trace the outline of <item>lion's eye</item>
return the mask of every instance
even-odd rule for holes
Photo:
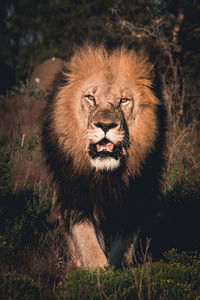
[[[120,104],[127,104],[130,100],[131,99],[125,98],[121,98],[120,100]]]
[[[86,95],[85,98],[88,98],[86,99],[92,102],[95,102],[95,97],[91,95]]]

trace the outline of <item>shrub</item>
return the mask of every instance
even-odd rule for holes
[[[200,299],[200,261],[198,257],[189,255],[184,252],[179,254],[176,250],[172,249],[167,253],[165,253],[165,257],[166,261],[162,260],[158,262],[142,264],[135,268],[121,270],[107,269],[109,270],[98,269],[94,271],[87,269],[83,269],[77,270],[69,274],[63,281],[58,284],[58,291],[59,299],[72,299],[89,299],[93,300],[98,299],[134,299],[150,299],[155,300],[160,299],[164,300],[167,299]]]
[[[40,197],[36,194],[30,186],[26,186],[23,191],[15,194],[11,191],[10,184],[10,174],[11,160],[10,162],[11,155],[8,147],[5,146],[1,139],[0,144],[4,145],[0,149],[0,220],[1,218],[0,233],[1,237],[0,239],[1,245],[0,249],[1,255],[2,260],[5,260],[5,256],[7,257],[12,253],[11,248],[19,249],[23,245],[28,243],[33,244],[35,240],[38,236],[40,232],[44,229],[42,225],[42,217],[48,209],[50,204],[50,199],[47,194],[43,193],[44,195]]]
[[[178,252],[178,250],[173,248],[172,249],[167,251],[163,253],[164,258],[167,263],[180,265],[180,264],[187,267],[188,266],[192,266],[196,268],[194,269],[200,269],[200,259],[199,254],[189,253],[185,252],[187,251]]]
[[[199,270],[194,266],[186,266],[179,264],[169,264],[162,262],[153,263],[151,266],[151,281],[152,299],[189,299],[197,299],[198,295],[200,298],[200,275]]]
[[[8,241],[5,235],[0,235],[0,265],[2,266],[5,261],[12,259],[12,258],[14,255],[14,248],[12,243]]]
[[[4,203],[5,209],[4,209],[7,213],[4,217],[4,227],[2,231],[6,237],[8,242],[15,246],[15,248],[19,248],[27,244],[33,245],[40,233],[45,230],[42,224],[42,216],[45,214],[50,202],[48,196],[41,200],[33,190],[27,187],[20,193],[16,195],[12,195],[8,202]]]
[[[10,299],[17,300],[41,300],[46,298],[44,293],[41,289],[38,284],[31,279],[24,276],[20,274],[14,272],[12,273],[0,273],[0,287],[1,299],[4,300]]]
[[[34,99],[40,99],[46,96],[47,94],[45,91],[38,86],[29,82],[30,81],[19,81],[17,85],[12,88],[12,90],[7,93],[7,97],[9,96],[24,95],[28,97],[32,97]]]
[[[58,284],[58,292],[60,299],[70,299],[68,300],[76,299],[76,300],[80,299],[84,300],[88,299],[127,299],[128,294],[134,293],[136,298],[136,292],[133,287],[135,287],[134,280],[131,270],[124,270],[124,272],[119,270],[109,269],[106,271],[102,269],[98,269],[94,271],[87,269],[79,269],[81,270],[76,270],[68,275],[64,280]]]
[[[4,141],[2,140],[0,140],[0,198],[3,199],[9,195],[10,191],[9,183],[10,173],[10,152],[6,146],[4,145]]]

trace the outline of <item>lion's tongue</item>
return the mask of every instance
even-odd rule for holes
[[[99,144],[95,145],[97,146],[97,151],[100,152],[106,150],[104,151],[112,152],[114,147],[115,146],[111,143],[109,142],[104,144]]]

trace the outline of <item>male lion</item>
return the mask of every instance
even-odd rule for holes
[[[47,160],[54,177],[56,192],[53,200],[51,212],[56,215],[64,227],[67,234],[71,254],[77,264],[86,267],[101,267],[108,265],[120,266],[134,233],[149,226],[154,207],[155,199],[160,187],[159,181],[161,172],[162,160],[163,139],[164,135],[162,114],[163,106],[153,91],[153,68],[144,55],[136,53],[123,47],[108,52],[103,46],[97,47],[85,46],[84,48],[77,50],[71,60],[55,80],[53,91],[47,106],[43,134],[43,142]]]

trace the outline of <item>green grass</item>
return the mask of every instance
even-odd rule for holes
[[[110,269],[106,270],[98,269],[94,271],[81,269],[71,273],[62,281],[58,285],[58,291],[59,299],[71,299],[69,300],[88,299],[94,300],[101,299],[173,299],[200,299],[200,259],[196,256],[191,256],[185,253],[179,253],[173,249],[164,255],[168,256],[168,261],[164,260],[157,262],[144,264],[134,268],[119,270]]]
[[[39,300],[46,299],[46,297],[44,293],[37,283],[35,282],[31,279],[27,277],[21,275],[14,272],[9,272],[7,273],[0,273],[0,285],[1,299],[4,300],[10,299],[21,300]]]

